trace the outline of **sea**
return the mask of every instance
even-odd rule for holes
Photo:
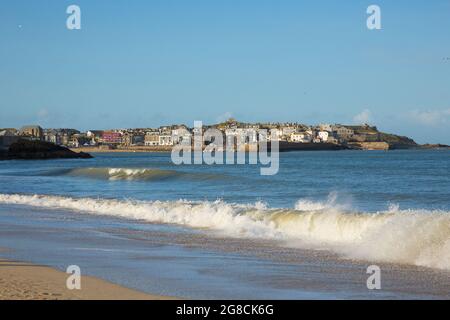
[[[190,299],[450,299],[450,150],[345,151],[304,151],[281,153],[278,174],[271,176],[260,175],[261,165],[174,165],[170,153],[96,153],[93,159],[77,159],[26,161],[0,161],[0,257],[46,265],[65,271],[69,265],[79,265],[82,275],[90,275],[144,292]],[[378,289],[368,286],[374,265],[379,268],[381,285]]]

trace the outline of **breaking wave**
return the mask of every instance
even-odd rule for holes
[[[325,203],[306,202],[302,199],[298,202],[295,209],[278,209],[268,208],[263,202],[250,205],[231,204],[219,200],[195,202],[185,201],[145,201],[77,198],[37,195],[0,194],[0,203],[26,205],[40,207],[75,210],[84,213],[106,215],[157,223],[177,224],[197,228],[207,228],[231,237],[272,239],[283,241],[286,245],[311,249],[328,249],[347,258],[385,262],[400,263],[450,270],[450,212],[435,210],[402,210],[394,206],[384,212],[368,213],[358,213],[345,211],[338,207],[332,206],[330,200]]]
[[[40,172],[39,175],[64,176],[81,177],[113,181],[118,180],[154,181],[177,178],[181,178],[203,180],[210,180],[224,178],[223,176],[211,174],[181,172],[173,170],[166,170],[155,168],[97,168],[92,168],[57,169],[52,171]]]
[[[75,176],[81,176],[93,178],[113,180],[158,180],[165,179],[181,175],[179,172],[170,170],[152,169],[144,169],[122,168],[78,168],[74,169],[71,169],[67,171],[66,175]]]

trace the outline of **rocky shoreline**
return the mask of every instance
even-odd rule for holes
[[[94,158],[89,153],[81,152],[75,152],[67,148],[48,142],[28,140],[22,139],[10,145],[7,151],[0,152],[0,160],[35,160],[58,159],[85,159]]]
[[[422,149],[450,149],[450,147],[449,145],[441,144],[424,144],[419,147]]]

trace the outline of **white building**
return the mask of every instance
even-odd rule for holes
[[[321,140],[319,141],[326,142],[327,142],[329,134],[327,131],[319,131],[317,134],[317,138]]]
[[[173,142],[172,135],[160,135],[159,138],[159,145],[162,146],[169,146],[173,145]]]
[[[281,141],[282,139],[282,134],[283,134],[282,130],[275,128],[273,128],[268,131],[268,133],[269,133],[267,137],[268,140],[276,140]]]
[[[296,128],[294,127],[286,126],[288,127],[282,127],[282,135],[285,136],[290,136],[291,134],[296,132]]]
[[[292,133],[290,136],[290,140],[293,142],[308,143],[312,141],[312,135],[305,132],[295,132],[297,133]]]
[[[247,129],[241,128],[236,128],[234,129],[227,129],[225,130],[225,134],[227,141],[235,141],[236,143],[243,144],[249,143],[253,144],[258,142],[258,135],[257,130],[256,130],[252,128]]]
[[[159,145],[159,135],[155,134],[147,133],[145,136],[144,141],[144,145],[147,146],[155,146]]]
[[[43,130],[40,126],[34,125],[30,126],[26,126],[22,127],[19,131],[19,135],[22,136],[26,136],[33,139],[41,140],[43,137]]]
[[[332,125],[332,130],[335,134],[337,137],[346,139],[354,135],[354,131],[351,129],[341,125],[334,125],[333,127]]]
[[[192,134],[186,128],[182,127],[180,127],[180,128],[172,130],[172,143],[175,144],[191,144],[192,138]]]

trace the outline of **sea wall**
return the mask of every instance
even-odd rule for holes
[[[280,141],[279,144],[279,152],[298,151],[308,151],[331,150],[344,150],[349,148],[345,145],[330,143],[303,143]],[[171,152],[173,146],[137,146],[135,147],[123,147],[115,149],[102,148],[96,147],[87,147],[73,148],[70,150],[77,152],[97,153],[116,152]],[[257,151],[257,150],[248,145],[244,145],[239,151],[243,151],[247,152],[252,151]],[[268,145],[268,150],[272,149],[270,142]]]

